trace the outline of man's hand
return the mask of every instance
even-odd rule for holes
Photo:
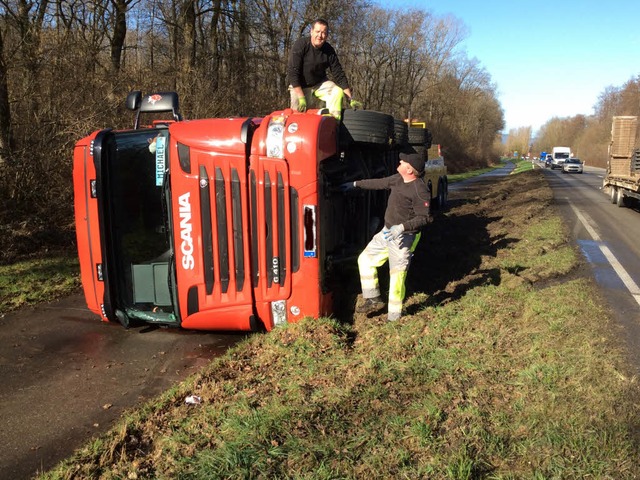
[[[349,182],[347,182],[342,184],[337,187],[339,191],[344,192],[346,192],[355,188],[355,182],[353,181]]]
[[[351,99],[349,104],[352,109],[355,110],[361,109],[363,108],[363,104],[357,100]]]
[[[392,240],[398,237],[404,232],[404,228],[403,224],[397,224],[399,225],[395,225],[391,226],[388,230],[383,230],[383,233],[385,240]]]
[[[306,99],[305,97],[302,97],[298,98],[298,109],[296,109],[300,112],[306,112],[307,108],[307,104]]]

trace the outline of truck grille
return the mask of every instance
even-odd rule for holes
[[[264,261],[263,270],[266,274],[267,287],[271,289],[274,285],[285,286],[287,275],[298,270],[300,262],[298,207],[298,195],[294,188],[289,187],[290,217],[288,228],[286,211],[287,191],[282,173],[278,171],[268,170],[263,171],[262,182],[258,182],[255,170],[251,170],[249,177],[251,205],[251,250],[252,254],[251,273],[253,286],[258,287],[260,280],[260,266],[258,262],[260,249],[264,248]],[[260,232],[260,225],[264,225],[265,231],[264,239]],[[290,250],[291,262],[287,265],[287,250]],[[287,239],[287,228],[292,234]]]
[[[214,179],[215,201],[212,203],[211,185],[208,180],[209,176],[206,167],[201,165],[199,170],[200,178],[200,196],[203,251],[203,263],[205,290],[207,295],[211,295],[215,284],[214,262],[218,262],[219,280],[222,293],[227,293],[230,285],[230,265],[229,260],[231,251],[228,239],[229,225],[232,225],[233,251],[234,267],[236,281],[234,287],[236,291],[241,292],[244,286],[245,266],[245,260],[243,250],[244,239],[240,185],[240,181],[237,169],[231,167],[230,190],[230,195],[227,194],[227,188],[222,168],[216,167]],[[212,204],[216,213],[217,250],[214,251],[212,215]],[[227,198],[231,199],[232,218],[229,222],[227,211]]]

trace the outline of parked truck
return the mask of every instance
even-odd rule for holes
[[[571,155],[571,151],[570,147],[558,146],[552,148],[551,169],[560,168],[561,170],[564,163]]]
[[[614,116],[612,120],[611,141],[609,146],[607,168],[603,183],[603,191],[609,195],[612,203],[622,207],[632,199],[640,199],[640,144],[638,140],[637,116]]]
[[[176,92],[160,92],[144,96],[138,91],[130,93],[125,104],[135,115],[132,130],[99,129],[77,142],[74,149],[74,203],[81,278],[87,306],[104,320],[124,324],[147,323],[191,329],[252,331],[269,330],[280,324],[333,313],[335,295],[343,291],[345,278],[357,274],[356,257],[382,224],[388,194],[383,191],[361,191],[348,195],[335,188],[346,181],[395,174],[399,151],[411,146],[409,125],[381,112],[345,110],[341,123],[321,109],[300,113],[287,109],[261,117],[182,120]],[[446,201],[446,168],[427,168],[433,200]],[[141,115],[153,119],[142,127]]]

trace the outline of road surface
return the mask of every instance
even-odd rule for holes
[[[220,334],[184,331],[151,327],[126,330],[118,324],[103,323],[86,308],[83,295],[75,295],[57,302],[8,314],[0,320],[0,479],[16,480],[30,478],[37,472],[49,469],[92,437],[108,430],[125,410],[140,404],[162,392],[183,379],[245,337],[239,334]]]
[[[621,327],[621,333],[627,345],[631,363],[640,371],[640,241],[640,211],[636,208],[623,208],[611,203],[609,196],[602,192],[601,188],[605,170],[586,166],[584,174],[564,174],[558,170],[545,170],[545,174],[554,193],[554,200],[570,229],[571,233],[591,267],[602,294],[610,308],[614,318]]]

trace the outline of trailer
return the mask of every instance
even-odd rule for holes
[[[637,116],[614,116],[612,120],[611,141],[609,148],[606,174],[603,183],[603,191],[609,195],[612,203],[622,207],[632,201],[640,200],[640,150],[638,141]]]

